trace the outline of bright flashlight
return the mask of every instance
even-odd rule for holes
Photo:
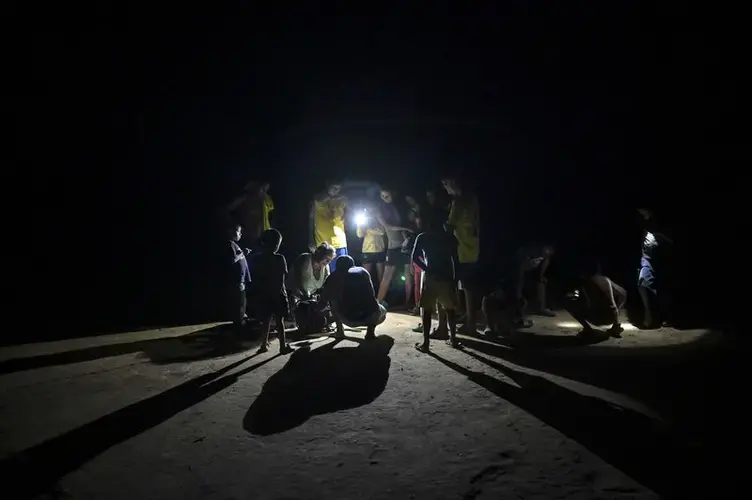
[[[365,225],[368,220],[368,217],[365,212],[360,212],[356,214],[354,218],[356,225],[361,226]]]

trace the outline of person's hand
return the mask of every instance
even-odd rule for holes
[[[245,250],[245,255],[247,255],[251,253],[252,251],[251,249],[247,248]]]
[[[311,253],[313,253],[316,249],[317,248],[315,244],[311,243],[309,243],[308,248]]]

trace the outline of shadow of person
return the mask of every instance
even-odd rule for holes
[[[525,329],[513,330],[509,335],[490,338],[478,332],[477,335],[470,335],[481,339],[519,349],[542,350],[583,347],[590,345],[594,345],[605,341],[610,338],[607,333],[597,330],[592,335],[556,335],[534,334],[528,333]]]
[[[541,377],[525,373],[465,350],[466,354],[497,370],[518,384],[518,388],[483,373],[473,371],[431,353],[434,358],[501,398],[519,407],[543,422],[555,428],[631,477],[666,498],[688,498],[688,494],[698,491],[699,485],[692,480],[702,475],[701,452],[684,444],[664,425],[641,414],[598,398],[579,394]],[[634,493],[621,488],[611,492],[615,495]]]
[[[359,343],[357,347],[335,347],[342,339],[337,340],[317,349],[296,351],[282,370],[274,374],[264,385],[262,391],[250,407],[243,421],[243,427],[249,432],[256,435],[269,435],[286,431],[303,424],[312,416],[362,406],[375,400],[384,391],[389,376],[390,360],[389,353],[394,343],[393,337],[382,335],[371,341],[346,337]]]
[[[228,373],[258,356],[253,354],[213,372],[196,377],[158,394],[127,406],[63,434],[22,451],[0,461],[0,475],[6,488],[13,492],[13,498],[34,498],[54,488],[59,479],[77,469],[106,450],[164,422],[178,413],[195,405],[232,385],[242,376],[276,359],[279,354],[232,373]]]

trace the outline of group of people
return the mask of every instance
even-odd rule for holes
[[[362,239],[361,267],[349,256],[345,223],[348,202],[340,184],[332,183],[312,202],[309,220],[309,251],[297,257],[289,274],[286,261],[278,251],[283,236],[270,226],[274,205],[268,193],[269,183],[250,183],[245,194],[229,207],[237,215],[232,226],[231,248],[241,276],[239,309],[235,321],[241,325],[246,321],[246,291],[251,292],[267,338],[261,349],[268,349],[268,333],[273,323],[279,334],[281,352],[288,350],[284,333],[284,317],[294,315],[300,327],[322,330],[330,322],[336,324],[336,336],[344,335],[344,325],[367,327],[367,338],[373,337],[376,326],[384,321],[388,307],[385,301],[392,280],[400,273],[405,279],[405,304],[414,300],[413,312],[421,316],[422,322],[415,330],[423,333],[425,339],[415,347],[427,352],[430,339],[445,339],[453,347],[460,347],[455,334],[476,332],[478,304],[486,322],[485,335],[494,336],[533,325],[528,315],[556,316],[546,302],[547,271],[554,255],[551,245],[528,246],[519,250],[505,281],[489,290],[479,278],[480,234],[480,207],[477,196],[454,177],[444,177],[441,185],[450,201],[442,203],[443,193],[428,188],[422,205],[413,197],[405,196],[406,211],[397,208],[394,190],[380,189],[380,201],[365,203],[363,216],[357,221],[357,236]],[[609,334],[618,336],[623,330],[619,322],[619,311],[626,302],[626,289],[606,277],[595,264],[582,270],[579,290],[570,295],[566,308],[583,327],[582,335],[594,334],[593,325],[610,324]],[[659,315],[656,311],[658,288],[653,256],[657,247],[672,241],[655,228],[652,212],[641,208],[640,213],[646,223],[638,287],[644,306],[646,327],[653,325]],[[256,244],[244,250],[239,245],[244,229],[247,240]],[[528,309],[529,284],[534,288],[534,308]],[[436,312],[439,326],[431,331],[432,319]]]

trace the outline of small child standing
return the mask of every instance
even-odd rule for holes
[[[275,322],[280,344],[280,353],[285,354],[292,351],[286,340],[284,326],[284,319],[289,311],[288,301],[285,283],[288,272],[286,260],[284,256],[278,253],[282,240],[280,232],[275,229],[270,229],[263,232],[261,236],[261,253],[252,256],[250,266],[252,271],[251,278],[251,287],[253,298],[258,304],[259,318],[262,322],[262,331],[264,338],[258,352],[267,352],[270,346],[269,336],[272,319]]]
[[[250,253],[249,249],[242,249],[238,243],[242,237],[242,229],[240,225],[233,225],[230,229],[230,238],[229,242],[232,255],[232,259],[234,271],[234,276],[232,281],[233,305],[233,313],[232,318],[234,323],[237,328],[243,327],[247,319],[246,310],[247,303],[246,294],[246,287],[250,283],[251,277],[246,256]]]
[[[461,344],[456,338],[456,311],[458,304],[455,285],[456,279],[455,269],[458,244],[456,238],[441,227],[438,221],[429,219],[424,222],[425,231],[416,238],[412,256],[412,260],[425,274],[420,303],[422,314],[424,342],[415,345],[420,352],[429,352],[432,313],[437,303],[446,311],[445,315],[440,314],[440,322],[439,327],[433,336],[445,336],[448,325],[449,335],[448,344],[455,348],[462,348]]]

